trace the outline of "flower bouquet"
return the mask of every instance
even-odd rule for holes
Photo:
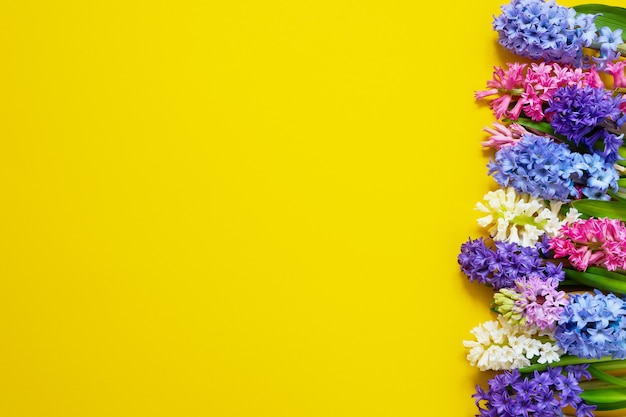
[[[478,385],[474,397],[479,416],[563,416],[626,415],[626,195],[626,101],[625,44],[621,35],[626,26],[626,9],[598,4],[587,4],[570,8],[542,0],[512,0],[492,22],[501,46],[521,58],[493,71],[493,76],[475,98],[489,105],[496,119],[492,127],[485,128],[486,137],[482,144],[491,154],[487,170],[497,185],[475,207],[482,214],[478,221],[486,235],[463,242],[457,259],[461,269],[470,281],[490,287],[494,294],[489,308],[495,317],[471,330],[472,339],[463,341],[470,364],[491,375],[486,387]]]

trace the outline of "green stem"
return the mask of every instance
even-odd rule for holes
[[[610,271],[606,269],[598,267],[589,266],[586,271],[592,274],[604,276],[610,278],[616,279],[617,280],[626,281],[626,275],[622,271],[624,270],[619,269],[615,271]]]
[[[615,360],[611,357],[605,357],[598,359],[593,359],[583,358],[575,356],[563,355],[558,362],[554,362],[550,364],[536,364],[528,366],[523,368],[519,368],[519,373],[527,373],[536,371],[541,371],[545,370],[548,366],[552,368],[558,366],[562,366],[582,364],[592,364],[613,361]]]
[[[582,381],[578,384],[585,390],[591,390],[609,388],[614,388],[615,385],[622,386],[626,386],[626,375],[618,377],[607,373],[606,371],[620,371],[626,368],[626,360],[610,360],[610,361],[595,363],[589,367],[590,373],[597,379]],[[604,375],[609,375],[612,381],[608,381],[604,378],[598,376],[600,372]]]
[[[612,278],[607,277],[600,275],[568,269],[564,269],[566,276],[567,277],[586,285],[599,289],[609,291],[620,294],[626,294],[626,282]]]
[[[606,371],[612,371],[626,369],[626,360],[618,359],[617,360],[613,360],[601,362],[594,364],[594,367],[601,370]]]
[[[543,220],[539,222],[536,221],[536,217],[531,216],[523,214],[521,214],[514,217],[510,222],[518,226],[535,226],[541,229],[547,224],[547,220]],[[504,214],[500,213],[496,213],[495,216],[499,218],[504,218]]]
[[[607,194],[614,199],[618,201],[625,202],[626,202],[626,193],[620,192],[614,193],[616,192],[608,191]]]
[[[559,282],[558,285],[559,289],[566,290],[570,290],[573,288],[583,288],[588,289],[589,287],[578,282],[574,280],[568,279],[563,279],[565,280]]]

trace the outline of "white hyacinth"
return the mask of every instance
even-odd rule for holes
[[[516,190],[511,187],[488,192],[484,197],[484,202],[477,202],[476,209],[488,215],[478,219],[478,224],[487,229],[491,237],[496,241],[500,241],[516,243],[522,246],[534,246],[541,238],[545,233],[550,237],[556,235],[561,226],[567,222],[572,222],[579,218],[580,214],[576,209],[570,208],[566,216],[561,216],[559,212],[563,203],[558,201],[545,201],[526,194],[518,194]]]
[[[562,351],[556,344],[549,342],[554,340],[551,333],[534,326],[515,326],[508,323],[500,314],[497,320],[488,321],[477,326],[471,331],[476,340],[467,340],[463,341],[464,346],[470,350],[466,357],[472,366],[477,366],[481,371],[490,370],[508,370],[525,367],[531,365],[531,360],[535,359],[538,364],[551,363],[559,360]],[[544,343],[537,338],[550,339]]]

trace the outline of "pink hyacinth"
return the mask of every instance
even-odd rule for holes
[[[487,81],[487,86],[489,89],[475,92],[475,98],[479,100],[496,95],[501,95],[490,102],[490,106],[498,120],[505,116],[511,117],[508,110],[509,105],[513,99],[514,94],[518,97],[523,88],[523,81],[524,77],[523,72],[527,64],[509,63],[506,70],[499,67],[494,67],[492,80]]]
[[[626,75],[624,70],[626,65],[626,61],[622,60],[613,62],[607,63],[605,71],[613,77],[613,88],[626,88]],[[626,112],[626,101],[620,104],[620,109],[622,112]]]
[[[484,127],[482,130],[490,134],[489,138],[481,143],[484,148],[493,148],[497,150],[504,146],[514,144],[520,141],[522,136],[528,132],[524,127],[516,123],[513,123],[508,127],[499,123],[493,123],[494,128]]]
[[[526,64],[514,63],[508,63],[508,69],[494,67],[493,78],[487,82],[488,90],[480,90],[475,93],[475,99],[480,100],[493,97],[489,103],[497,119],[506,117],[512,120],[518,120],[522,112],[536,122],[544,120],[543,106],[552,96],[557,89],[566,86],[591,87],[598,88],[604,85],[594,65],[587,72],[567,65],[562,66],[555,63],[549,64],[543,63],[532,63],[529,68]]]
[[[621,220],[604,218],[597,219],[593,218],[585,220],[579,220],[570,224],[566,224],[561,227],[557,236],[553,237],[549,243],[550,249],[554,251],[554,258],[568,257],[570,262],[577,270],[584,271],[590,266],[599,266],[611,271],[618,269],[626,269],[626,226]]]
[[[620,60],[622,61],[618,61],[607,63],[605,70],[608,73],[613,77],[613,88],[622,88],[626,87],[626,77],[624,72],[624,68],[626,64],[626,61]]]
[[[526,320],[526,324],[535,325],[542,329],[554,329],[564,308],[568,303],[565,291],[557,291],[559,280],[552,278],[545,280],[536,276],[532,276],[516,281],[516,291],[520,294],[519,298],[515,301],[515,311],[519,312]]]

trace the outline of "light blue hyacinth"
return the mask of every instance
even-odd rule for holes
[[[605,200],[610,198],[609,191],[617,191],[618,187],[617,183],[619,176],[613,165],[605,160],[598,154],[583,154],[572,152],[566,144],[557,142],[547,137],[530,134],[525,134],[518,143],[504,147],[497,151],[493,159],[488,165],[489,173],[503,187],[512,187],[519,192],[548,200],[569,201],[585,197],[592,199]]]
[[[616,53],[617,47],[623,43],[621,30],[612,31],[608,28],[601,28],[599,34],[595,22],[595,15],[585,14],[577,14],[574,9],[558,5],[554,0],[547,1],[539,0],[514,0],[508,4],[501,6],[502,14],[494,18],[493,27],[498,33],[500,44],[515,54],[533,59],[574,65],[580,67],[594,63],[601,69],[606,63],[614,60],[620,55]],[[600,55],[591,59],[583,54],[583,47],[590,47],[600,50]]]
[[[605,357],[611,357],[615,359],[626,359],[626,302],[612,293],[605,294],[595,289],[595,293],[572,294],[568,304],[562,312],[555,333],[556,342],[567,354],[577,356],[582,358],[597,359]]]

